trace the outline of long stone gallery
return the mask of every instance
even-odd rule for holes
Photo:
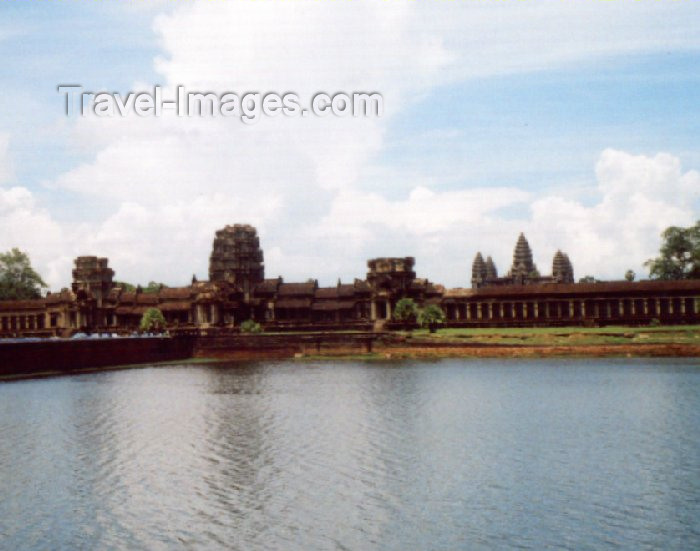
[[[234,224],[216,232],[210,257],[208,282],[194,280],[184,287],[164,287],[152,292],[126,290],[117,284],[107,258],[84,256],[75,259],[72,287],[36,300],[0,302],[0,335],[4,337],[27,337],[70,336],[78,332],[128,334],[137,329],[144,312],[155,307],[163,313],[169,330],[174,333],[205,334],[237,330],[242,322],[251,319],[261,324],[266,331],[293,331],[374,330],[397,327],[391,315],[400,298],[412,298],[419,306],[438,305],[446,315],[446,327],[519,327],[632,325],[661,324],[690,324],[700,322],[700,280],[575,283],[573,264],[565,253],[558,251],[553,256],[551,275],[542,276],[533,261],[532,251],[524,235],[518,237],[510,270],[500,277],[492,259],[477,252],[472,265],[471,287],[448,289],[416,275],[414,257],[375,258],[368,261],[366,278],[321,288],[316,280],[286,282],[282,277],[265,279],[263,254],[256,229],[250,225]]]

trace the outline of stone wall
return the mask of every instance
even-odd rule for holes
[[[66,373],[83,369],[158,362],[192,358],[194,339],[185,337],[172,338],[164,337],[141,338],[70,339],[64,340],[20,341],[0,341],[0,376],[17,375],[35,375],[45,373]]]

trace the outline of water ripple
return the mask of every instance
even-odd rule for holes
[[[113,372],[0,384],[0,548],[7,549],[211,549],[517,549],[568,548],[700,549],[700,374],[693,362],[652,360],[451,361],[392,364],[234,364],[215,367],[181,366]]]

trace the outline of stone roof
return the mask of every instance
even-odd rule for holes
[[[282,282],[282,278],[275,278],[273,279],[264,279],[261,283],[257,284],[254,290],[255,294],[273,294],[277,292],[278,287]]]
[[[312,309],[315,311],[327,311],[348,310],[354,308],[356,303],[350,300],[326,300],[328,301],[317,302],[313,304]]]
[[[315,299],[331,299],[339,297],[339,291],[337,285],[336,287],[318,288],[315,292]]]
[[[700,279],[695,280],[665,281],[654,280],[633,282],[620,281],[593,283],[579,283],[563,284],[551,283],[520,286],[514,285],[481,288],[475,291],[473,298],[480,298],[510,296],[565,295],[575,298],[579,295],[588,295],[592,296],[608,294],[620,295],[666,293],[681,294],[685,291],[690,296],[700,294]]]
[[[160,290],[158,297],[162,300],[167,300],[188,299],[192,296],[193,292],[193,288],[189,286],[187,287],[167,287]]]
[[[356,279],[353,285],[356,293],[367,294],[371,293],[371,287],[367,281],[365,280]]]
[[[122,303],[134,303],[136,299],[136,293],[132,291],[128,291],[130,292],[122,292],[120,296],[119,297],[119,302]]]
[[[278,308],[299,309],[306,308],[310,308],[312,303],[312,298],[280,298],[275,303],[275,307]]]
[[[280,297],[287,296],[300,296],[306,295],[313,296],[316,289],[316,284],[315,280],[310,282],[298,283],[282,283],[277,290]]]
[[[22,300],[0,301],[0,311],[5,311],[7,312],[21,310],[43,310],[45,307],[45,299],[34,299],[32,300]]]
[[[450,298],[461,298],[473,296],[475,292],[473,289],[463,288],[454,288],[452,289],[446,289],[443,294],[443,298],[447,299]]]
[[[188,301],[170,301],[168,302],[164,302],[158,305],[158,307],[162,312],[183,311],[189,311],[192,303]]]
[[[337,286],[338,292],[338,296],[343,297],[351,297],[356,294],[358,290],[355,284],[341,284]]]
[[[45,299],[46,304],[48,305],[71,302],[75,300],[75,296],[69,289],[64,289],[59,292],[55,293],[48,293]]]

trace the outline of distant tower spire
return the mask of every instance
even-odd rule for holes
[[[497,269],[493,261],[491,256],[488,256],[486,260],[486,280],[496,279],[498,276]]]
[[[554,256],[552,267],[552,275],[558,283],[573,283],[574,281],[573,268],[567,255],[558,250]]]
[[[478,288],[483,285],[487,277],[487,267],[480,252],[477,253],[472,264],[472,288]]]
[[[513,259],[513,263],[511,269],[511,276],[515,277],[519,283],[524,283],[531,273],[535,272],[536,268],[533,262],[532,252],[528,242],[523,233],[521,232],[519,236],[514,250]]]

